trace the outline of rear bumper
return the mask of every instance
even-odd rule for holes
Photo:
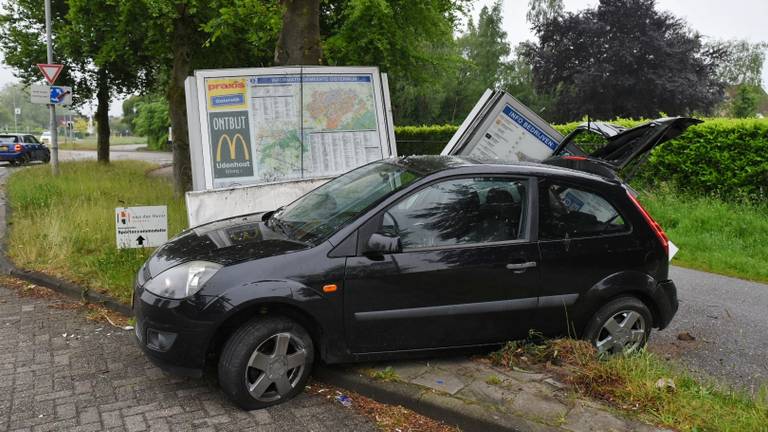
[[[22,158],[25,154],[26,153],[0,153],[0,161],[14,161]]]
[[[677,312],[679,305],[677,294],[677,290],[674,282],[670,280],[659,282],[655,295],[656,313],[656,319],[655,326],[662,330],[667,327]]]

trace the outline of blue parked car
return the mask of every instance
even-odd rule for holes
[[[21,165],[33,161],[41,161],[47,164],[50,160],[50,150],[43,144],[38,141],[33,135],[27,134],[15,134],[0,134],[0,161],[6,161],[13,165]]]

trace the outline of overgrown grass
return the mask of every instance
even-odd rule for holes
[[[673,261],[674,264],[751,280],[768,282],[768,203],[728,202],[712,197],[690,195],[664,187],[648,192],[643,192],[640,198],[643,204],[665,230],[670,238],[680,249]]]
[[[599,360],[592,346],[583,341],[563,339],[543,342],[510,342],[501,350],[491,355],[491,359],[495,364],[508,367],[517,366],[528,367],[545,364],[562,366],[561,373],[576,392],[605,402],[614,407],[648,422],[686,431],[768,431],[768,408],[765,391],[753,398],[744,392],[727,390],[697,380],[671,363],[645,351],[630,356]],[[660,379],[670,380],[675,386],[657,385]]]
[[[166,178],[145,177],[145,172],[155,166],[146,162],[128,161],[114,162],[108,165],[88,161],[61,163],[61,176],[53,178],[49,166],[35,166],[15,172],[8,180],[7,190],[11,211],[8,251],[10,258],[21,267],[45,272],[97,290],[105,291],[123,301],[130,301],[132,279],[135,273],[151,251],[147,249],[116,250],[114,208],[125,206],[152,205],[168,205],[169,236],[181,231],[187,224],[183,199],[175,199],[172,186]]]

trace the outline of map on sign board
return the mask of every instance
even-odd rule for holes
[[[131,248],[158,247],[168,241],[167,214],[167,206],[141,206],[139,207],[115,208],[116,245],[118,249]]]
[[[338,175],[364,164],[394,154],[389,138],[383,101],[381,78],[376,68],[317,68],[281,68],[279,73],[272,68],[240,70],[248,74],[223,76],[226,70],[211,74],[196,73],[199,95],[201,111],[202,146],[208,189],[249,184],[260,184],[278,181]]]

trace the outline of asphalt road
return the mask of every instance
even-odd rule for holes
[[[172,153],[168,152],[144,151],[136,151],[137,148],[146,147],[143,145],[119,145],[110,147],[110,160],[139,160],[161,164],[167,164],[172,163]],[[88,150],[59,150],[60,161],[83,160],[96,160],[96,152]]]
[[[669,327],[663,331],[653,333],[649,345],[651,350],[675,358],[697,375],[716,377],[718,381],[755,392],[762,385],[768,384],[768,285],[672,266],[670,276],[676,284],[680,301],[680,309]],[[678,340],[678,334],[688,332],[694,337],[694,341]]]

